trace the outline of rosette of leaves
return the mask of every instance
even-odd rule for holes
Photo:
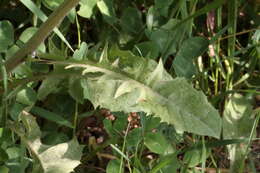
[[[73,68],[82,69],[82,75],[90,74],[95,77],[84,79],[83,85],[85,96],[88,99],[92,102],[95,107],[99,106],[110,109],[112,111],[137,112],[144,112],[148,114],[152,114],[160,118],[162,122],[166,122],[174,125],[177,131],[182,132],[189,132],[201,135],[207,135],[219,138],[221,129],[221,119],[216,109],[208,102],[206,97],[203,92],[195,90],[192,86],[185,78],[174,78],[164,69],[162,61],[157,62],[151,59],[147,59],[136,56],[129,52],[116,49],[111,49],[108,55],[105,49],[102,53],[98,62],[91,61],[89,60],[69,62],[61,62],[67,64],[66,69]]]

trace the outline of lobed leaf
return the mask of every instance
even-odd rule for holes
[[[89,61],[85,61],[84,63],[70,62],[68,68],[76,67],[83,68],[83,73],[98,73],[102,74],[98,77],[88,79],[88,99],[93,103],[95,107],[99,106],[110,109],[112,111],[139,112],[145,112],[161,118],[161,121],[173,124],[178,131],[181,132],[185,131],[198,134],[211,136],[219,138],[221,129],[221,119],[217,110],[213,108],[207,100],[205,95],[200,91],[195,90],[184,78],[177,78],[173,79],[164,69],[161,60],[158,65],[154,60],[149,59],[145,59],[131,55],[131,59],[120,55],[118,66],[114,66],[109,62],[100,62],[96,63]],[[122,54],[127,55],[127,52],[117,51]],[[114,59],[119,56],[111,56],[110,59]]]

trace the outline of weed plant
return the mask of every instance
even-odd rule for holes
[[[260,4],[258,0],[186,0],[54,0],[1,0],[0,5],[0,57],[1,61],[0,90],[1,97],[0,112],[0,173],[124,173],[260,173],[260,133],[259,129],[260,107],[260,47],[259,8]]]

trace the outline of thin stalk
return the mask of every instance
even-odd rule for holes
[[[77,28],[78,42],[78,48],[80,48],[81,42],[81,36],[80,29],[81,31],[80,26],[77,15],[76,16],[76,24]]]
[[[123,154],[126,146],[126,138],[128,134],[130,127],[130,123],[128,123],[128,124],[124,138],[123,146],[122,148],[122,152]],[[123,161],[124,157],[121,155],[120,164],[120,166],[119,173],[123,172],[122,171],[123,165]],[[126,159],[129,165],[130,165],[129,162],[129,161],[130,160]],[[129,171],[131,171],[131,169],[129,166]]]
[[[33,26],[36,27],[37,27],[38,21],[38,19],[37,14],[36,16],[33,12]],[[41,4],[41,0],[37,0],[36,3],[37,7],[39,7],[40,9]]]
[[[75,109],[74,119],[73,126],[73,136],[76,136],[77,123],[78,119],[78,102],[76,102]]]
[[[69,12],[69,11],[77,5],[80,0],[66,0],[51,14],[47,21],[43,23],[39,29],[24,46],[20,49],[11,57],[5,62],[5,66],[8,73],[12,71],[14,69],[20,64],[25,61],[27,55],[35,50],[47,37],[56,26],[59,25],[64,18]]]
[[[230,38],[232,38],[232,37],[241,35],[250,33],[251,32],[255,31],[260,29],[260,27],[256,28],[254,28],[239,32],[235,33],[231,35],[228,35],[224,37],[220,38],[220,41]]]
[[[255,135],[256,130],[260,117],[260,110],[257,114],[256,112],[256,118],[255,120],[252,128],[251,131],[248,142],[246,146],[246,150],[243,160],[241,167],[240,165],[239,173],[243,173],[245,165],[245,161],[246,157],[249,153],[249,148],[253,139],[254,133]]]
[[[202,140],[202,154],[201,158],[202,164],[202,170],[201,171],[202,173],[205,172],[206,164],[207,155],[206,157],[207,153],[205,143],[205,139],[203,135]]]
[[[215,87],[214,94],[216,95],[218,94],[219,82],[217,81],[221,80],[219,78],[219,71],[221,71],[221,69],[219,69],[220,61],[220,39],[218,39],[218,40],[215,47],[216,47],[216,62],[217,66],[215,72],[215,78],[214,89]],[[217,29],[218,31],[221,30],[222,26],[222,6],[220,6],[217,10]]]
[[[233,77],[234,67],[234,57],[235,49],[236,35],[235,35],[237,28],[237,18],[238,4],[237,0],[229,0],[228,3],[228,25],[231,26],[228,30],[228,34],[233,36],[228,39],[228,64],[226,63],[228,68],[229,68],[227,76],[227,89],[232,90],[233,86],[232,81],[233,83],[232,75]]]
[[[191,5],[189,10],[190,14],[191,15],[195,13],[196,11],[196,9],[198,1],[196,0],[195,1],[191,1]],[[191,19],[188,25],[189,29],[188,30],[188,34],[190,38],[192,35],[192,31],[193,23],[194,19]]]
[[[237,27],[236,28],[237,22],[237,0],[230,0],[226,3],[228,4],[228,25],[230,26],[228,30],[228,34],[233,36],[228,38],[227,53],[227,57],[224,62],[225,62],[226,67],[227,71],[226,82],[226,90],[232,90],[233,88],[233,82],[234,64],[234,57],[235,49],[236,35],[235,35]],[[238,172],[238,169],[239,167],[236,162],[236,158],[230,161],[231,166],[230,171],[231,172]],[[226,104],[229,98],[228,97],[225,101],[225,105]],[[236,157],[238,156],[233,156]]]
[[[8,91],[8,77],[5,66],[3,64],[2,60],[0,61],[1,69],[1,76],[3,79],[3,87],[4,91],[2,97],[2,101],[1,105],[2,109],[0,111],[0,116],[2,116],[0,120],[0,127],[5,127],[7,119],[8,112],[7,108],[8,110],[8,104],[6,99],[5,99],[7,95]]]

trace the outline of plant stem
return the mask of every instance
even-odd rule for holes
[[[231,27],[228,30],[228,34],[233,36],[228,39],[228,63],[227,67],[229,68],[227,75],[227,88],[228,90],[232,90],[233,86],[232,81],[233,83],[232,75],[233,77],[234,67],[234,59],[235,47],[236,35],[235,35],[237,28],[237,12],[238,4],[237,0],[232,0],[228,1],[228,23]]]
[[[11,57],[5,62],[5,66],[8,73],[12,71],[14,69],[20,64],[25,61],[27,55],[35,50],[47,37],[55,27],[61,23],[61,22],[71,9],[75,7],[78,3],[81,0],[66,0],[51,14],[47,21],[43,23],[39,29],[24,46],[20,49]]]
[[[218,38],[218,40],[215,47],[216,47],[216,63],[217,65],[215,73],[215,89],[214,94],[216,95],[218,94],[218,90],[219,86],[221,90],[221,87],[218,85],[220,84],[219,81],[220,80],[219,73],[222,70],[218,67],[220,67],[220,41]],[[222,6],[217,9],[217,30],[220,31],[222,27]]]
[[[76,102],[75,109],[74,117],[73,128],[73,136],[76,137],[77,126],[78,118],[78,102]]]

